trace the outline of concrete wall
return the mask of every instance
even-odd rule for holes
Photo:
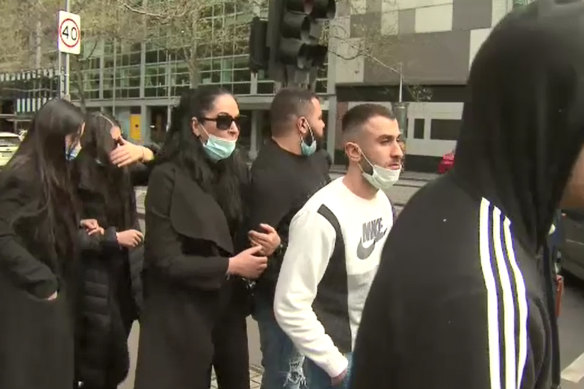
[[[398,69],[403,69],[404,78],[409,83],[436,85],[447,84],[464,84],[468,76],[469,67],[478,49],[492,28],[512,7],[510,0],[359,0],[343,2],[339,5],[338,16],[331,30],[331,47],[338,57],[335,68],[337,84],[354,83],[379,84],[396,84],[399,80]],[[365,52],[370,56],[358,55]]]

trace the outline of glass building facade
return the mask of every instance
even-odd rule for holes
[[[90,58],[82,64],[82,88],[71,82],[72,100],[80,100],[82,92],[87,110],[103,110],[113,114],[120,120],[124,131],[131,140],[144,143],[163,141],[172,107],[177,103],[180,95],[191,86],[191,73],[182,53],[183,48],[169,49],[163,32],[159,38],[143,43],[127,43],[115,40],[95,42],[85,41],[83,48],[85,56]],[[237,2],[225,1],[202,10],[198,23],[207,27],[206,40],[195,42],[194,52],[196,57],[195,85],[218,85],[230,91],[237,97],[242,111],[249,119],[242,129],[242,144],[253,150],[261,143],[263,134],[267,132],[267,113],[274,89],[274,82],[268,79],[263,71],[251,75],[249,68],[249,31],[251,19],[254,15],[249,6],[239,6]],[[316,85],[317,93],[327,93],[326,67],[319,72]],[[260,16],[267,17],[267,7],[259,12]]]

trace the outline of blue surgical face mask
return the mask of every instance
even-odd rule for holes
[[[302,155],[307,156],[309,156],[315,153],[317,148],[317,142],[314,136],[313,131],[307,120],[306,122],[312,141],[310,145],[308,145],[303,137],[300,144],[301,150]]]
[[[212,161],[217,162],[221,160],[226,159],[230,157],[234,151],[236,147],[236,140],[228,140],[209,134],[206,130],[208,137],[207,141],[203,143],[203,147],[207,155]]]

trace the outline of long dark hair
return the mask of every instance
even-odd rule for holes
[[[54,99],[42,106],[35,116],[25,138],[17,151],[6,167],[6,178],[15,175],[39,185],[38,200],[15,218],[14,226],[18,233],[23,226],[32,226],[32,230],[27,230],[23,233],[25,240],[29,239],[35,244],[44,246],[50,256],[54,259],[74,258],[76,254],[76,246],[78,223],[77,202],[70,175],[70,165],[66,159],[66,137],[71,135],[74,144],[78,139],[83,121],[83,116],[80,110],[69,102],[61,99]]]
[[[105,227],[113,226],[122,230],[133,228],[137,219],[134,194],[129,171],[127,167],[119,168],[111,163],[109,155],[117,145],[111,135],[111,128],[116,127],[121,127],[115,118],[102,112],[92,112],[86,116],[84,133],[81,139],[82,150],[75,163],[80,186],[102,197],[106,220],[98,220]],[[95,219],[96,215],[85,215]]]
[[[246,166],[236,150],[229,158],[214,163],[210,161],[205,154],[201,140],[192,131],[192,118],[203,118],[213,107],[218,97],[225,95],[231,95],[231,93],[223,89],[215,87],[200,87],[202,88],[188,90],[181,98],[178,106],[174,108],[171,125],[166,137],[164,146],[157,157],[158,163],[173,161],[186,170],[195,182],[205,191],[214,197],[223,210],[231,225],[241,222],[243,216],[242,197],[242,186],[245,182]]]

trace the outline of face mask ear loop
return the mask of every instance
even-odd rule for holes
[[[309,123],[307,119],[305,119],[309,132],[311,136],[312,142],[316,142],[316,141],[312,128]],[[312,143],[311,144],[312,146]]]

